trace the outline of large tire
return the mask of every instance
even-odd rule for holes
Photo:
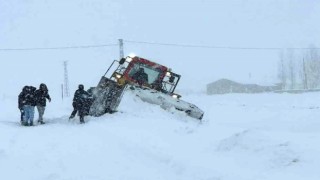
[[[112,113],[116,111],[118,106],[119,106],[125,86],[119,86],[116,82],[109,79],[105,77],[102,77],[97,87],[93,90],[93,94],[94,100],[92,105],[90,108],[90,112],[89,114],[93,116],[100,116],[106,113]]]

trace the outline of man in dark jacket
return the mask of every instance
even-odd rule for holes
[[[84,90],[84,86],[81,83],[78,87],[78,90],[76,90],[74,95],[73,102],[72,106],[73,104],[74,109],[69,119],[73,118],[77,112],[78,110],[78,114],[80,118],[80,124],[85,123],[84,118],[85,115],[87,115],[86,111],[86,107],[89,96],[89,94],[88,92]]]
[[[131,77],[136,80],[139,85],[141,86],[147,83],[148,83],[148,75],[144,72],[144,68],[139,68],[139,70]]]
[[[23,105],[24,106],[26,102],[26,98],[25,97],[27,93],[28,87],[29,86],[24,86],[21,93],[19,94],[18,99],[18,107],[21,113],[21,116],[20,121],[22,125],[24,118],[24,114],[25,114],[23,109]]]
[[[25,98],[24,101],[23,109],[24,113],[24,120],[23,124],[27,126],[33,126],[34,110],[36,103],[34,95],[35,93],[36,88],[32,86],[28,86],[26,89],[26,92],[24,98]]]
[[[51,101],[51,99],[49,93],[48,95],[48,90],[47,86],[43,83],[41,83],[39,89],[35,91],[35,96],[36,104],[39,116],[38,117],[38,123],[43,124],[44,124],[43,117],[45,111],[46,103],[47,98],[50,103]]]

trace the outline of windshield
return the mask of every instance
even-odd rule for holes
[[[128,74],[129,74],[129,77],[133,78],[133,77],[137,72],[138,74],[139,69],[142,68],[143,68],[144,71],[147,75],[148,84],[153,84],[158,79],[161,72],[161,70],[159,69],[153,68],[152,66],[145,64],[140,63],[136,63],[130,70]]]

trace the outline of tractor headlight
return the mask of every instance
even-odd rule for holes
[[[128,57],[127,56],[126,61],[130,63],[132,61],[132,57]]]
[[[116,79],[120,79],[122,76],[122,75],[118,73],[114,73],[114,75],[113,75]]]
[[[120,74],[116,74],[116,78],[120,79],[121,77],[121,75]]]
[[[133,53],[131,53],[127,56],[133,58],[137,56]]]
[[[166,75],[166,76],[171,77],[171,72],[167,72]]]
[[[128,62],[131,62],[134,57],[136,57],[136,55],[132,53],[130,53],[126,58],[127,63]]]
[[[177,94],[173,94],[172,97],[176,99],[179,99],[181,96]]]

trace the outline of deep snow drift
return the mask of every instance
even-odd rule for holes
[[[127,93],[120,105],[118,113],[97,118],[91,117],[86,117],[87,124],[80,125],[78,119],[68,122],[68,117],[72,110],[70,98],[63,101],[57,100],[49,103],[45,114],[47,125],[30,127],[21,127],[18,122],[19,116],[16,106],[16,99],[8,97],[2,99],[1,103],[0,130],[1,134],[0,139],[0,179],[107,179],[158,179],[165,180],[169,179],[194,180],[281,180],[285,179],[296,180],[318,180],[320,176],[318,170],[320,160],[319,156],[320,148],[318,141],[320,137],[319,104],[320,93],[315,93],[295,95],[289,94],[265,94],[249,95],[237,94],[214,96],[191,92],[184,92],[184,99],[198,105],[205,111],[204,123],[198,121],[181,114],[172,114],[154,105],[144,103],[139,99]]]

